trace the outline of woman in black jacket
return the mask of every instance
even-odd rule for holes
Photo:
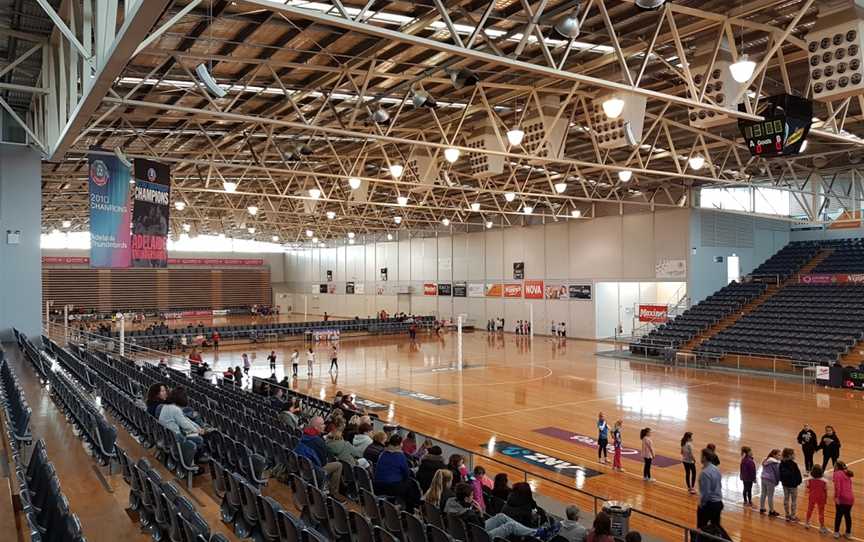
[[[415,476],[423,492],[427,492],[431,484],[435,473],[440,469],[446,469],[447,467],[443,459],[443,452],[439,446],[433,446],[428,449],[428,453],[421,459],[420,464]]]
[[[818,447],[818,439],[817,435],[809,425],[805,423],[802,429],[797,436],[797,441],[801,447],[805,463],[805,472],[811,472],[813,465],[813,457]]]
[[[794,450],[791,448],[784,448],[782,452],[782,460],[779,467],[779,472],[780,482],[783,488],[784,498],[784,508],[787,521],[797,521],[797,506],[798,488],[802,482],[802,476],[799,468],[795,460]]]
[[[823,453],[823,461],[822,465],[824,471],[825,470],[830,459],[832,463],[832,467],[835,465],[839,458],[841,443],[832,425],[825,425],[825,434],[820,438],[819,447]]]
[[[529,484],[525,482],[514,483],[507,502],[501,512],[522,524],[529,527],[538,527],[546,522],[546,514],[544,510],[538,506],[533,498],[533,494]]]

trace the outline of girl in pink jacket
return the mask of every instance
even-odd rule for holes
[[[835,517],[834,538],[839,538],[841,520],[845,518],[845,538],[851,538],[851,510],[854,503],[854,496],[852,486],[852,481],[853,473],[849,470],[843,461],[837,461],[834,470],[833,476],[835,508],[836,512]]]

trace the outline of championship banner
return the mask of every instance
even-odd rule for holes
[[[486,284],[485,295],[487,297],[503,297],[503,285],[499,283],[490,283]]]
[[[89,168],[89,196],[91,245],[90,266],[96,268],[128,268],[131,262],[131,243],[129,198],[130,172],[116,156],[91,155],[88,156]]]
[[[156,268],[164,268],[168,266],[167,247],[169,216],[170,184],[170,168],[166,165],[146,159],[136,159],[134,163],[134,172],[136,181],[133,193],[132,262],[133,267]]]
[[[467,297],[485,297],[485,289],[483,283],[469,283],[467,286]]]
[[[544,280],[524,280],[524,297],[527,299],[544,299]]]
[[[668,307],[665,305],[639,305],[639,322],[665,323],[668,319]]]
[[[567,286],[559,283],[555,284],[545,283],[545,295],[546,299],[568,299],[569,295]]]
[[[523,288],[521,283],[514,284],[503,284],[503,297],[508,298],[522,298]]]

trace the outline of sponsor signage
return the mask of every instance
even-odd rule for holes
[[[329,293],[328,292],[328,288],[327,284],[319,284],[318,287],[318,293],[323,294]]]
[[[572,284],[568,286],[569,297],[572,299],[587,300],[592,300],[592,286],[589,284]]]
[[[360,295],[366,294],[365,293],[365,283],[355,283],[354,288],[355,294]]]
[[[387,281],[388,279],[388,268],[384,267],[380,268],[379,272],[381,281]]]
[[[355,283],[353,282],[346,282],[346,286],[345,293],[351,295],[355,294]]]
[[[384,388],[384,391],[401,396],[429,403],[440,406],[455,404],[457,402],[445,399],[439,397],[397,387],[391,387],[389,388]]]
[[[513,280],[524,280],[524,262],[513,262]]]
[[[327,292],[325,293],[331,294],[335,294],[336,292],[336,285],[332,283],[330,283],[326,285],[327,287]]]
[[[527,463],[535,467],[560,474],[566,476],[575,480],[594,477],[603,473],[587,467],[577,464],[515,444],[505,441],[499,441],[495,440],[495,450],[502,455]],[[480,447],[488,449],[488,445],[482,443]]]
[[[452,285],[448,283],[439,283],[437,286],[437,292],[439,296],[452,296]]]
[[[87,265],[91,262],[89,257],[52,257],[42,256],[42,264],[57,265]]]
[[[503,297],[508,298],[522,298],[522,290],[523,292],[522,284],[504,284],[503,287]]]
[[[333,271],[331,270],[327,270],[326,273],[326,278],[327,282],[332,282],[333,280]]]
[[[215,316],[226,316],[229,314],[229,310],[225,309],[216,309],[212,310],[212,315]]]
[[[219,265],[230,266],[264,266],[264,259],[242,259],[220,258],[168,258],[168,265],[183,265],[206,266],[215,266]]]
[[[568,299],[568,289],[566,285],[560,284],[551,284],[547,282],[544,289],[544,294],[546,299]]]
[[[799,277],[799,282],[807,284],[825,284],[848,283],[864,283],[864,274],[817,274],[803,275]]]
[[[167,268],[167,247],[169,216],[170,186],[170,169],[167,165],[145,159],[135,159],[134,166],[135,183],[133,191],[133,201],[131,251],[132,265],[136,267],[153,268]]]
[[[503,297],[503,285],[499,283],[492,283],[490,284],[486,284],[485,289],[485,297]]]
[[[544,284],[543,280],[524,280],[524,297],[527,299],[544,299]]]
[[[826,381],[830,379],[830,367],[826,366],[816,366],[816,380],[824,380]]]
[[[88,187],[89,193],[91,249],[90,258],[90,266],[96,268],[128,268],[131,263],[131,230],[130,226],[131,216],[129,204],[130,170],[115,156],[106,156],[91,154],[88,159],[89,165]]]
[[[424,296],[434,296],[438,295],[438,289],[436,283],[424,283],[423,288],[423,292]]]
[[[453,297],[467,297],[467,285],[464,283],[455,283],[453,286]]]
[[[639,322],[665,323],[668,319],[668,307],[665,305],[643,305],[639,304]]]
[[[485,297],[485,288],[483,283],[467,283],[467,297]]]
[[[589,436],[572,432],[556,427],[546,427],[533,430],[537,433],[562,440],[578,446],[597,449],[598,443],[595,439]],[[681,460],[656,454],[652,465],[663,468],[679,464]],[[622,446],[622,458],[642,462],[641,450]],[[614,447],[611,441],[611,435],[607,448],[610,455],[614,454]]]

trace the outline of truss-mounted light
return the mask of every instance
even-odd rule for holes
[[[253,234],[256,232],[256,228],[254,227],[248,227],[247,230],[249,234]]]
[[[402,223],[402,217],[400,216],[394,216],[393,221],[398,225]]]
[[[66,229],[70,228],[72,224],[73,223],[69,220],[63,220],[62,223],[62,227]]]
[[[485,226],[487,229],[491,229],[493,226],[494,225],[492,221],[487,221],[485,222]]]
[[[206,64],[202,63],[197,66],[196,67],[195,71],[199,79],[210,92],[218,98],[222,98],[227,94],[226,90],[219,86],[215,79],[211,74]]]
[[[314,232],[310,229],[308,229],[305,231],[305,235],[310,238],[314,236]]]
[[[354,232],[349,232],[348,231],[347,236],[349,239],[354,239],[356,235]]]
[[[327,219],[330,220],[334,220],[336,217],[336,213],[333,211],[327,211],[326,214]]]
[[[620,182],[625,183],[629,182],[632,178],[633,172],[629,170],[622,170],[618,172],[618,177],[620,181]]]
[[[372,117],[373,121],[378,124],[383,124],[388,122],[390,118],[389,114],[386,110],[381,107],[379,107],[373,112]]]
[[[580,22],[578,16],[579,3],[577,3],[574,9],[557,23],[554,26],[555,31],[563,37],[570,39],[576,39],[580,34]]]
[[[522,211],[524,215],[529,215],[533,214],[534,208],[533,206],[525,205],[523,205]]]
[[[259,209],[256,205],[251,205],[247,207],[247,211],[250,215],[255,216],[256,216],[259,210]]]
[[[319,241],[318,237],[314,236],[311,238],[311,242],[314,244],[317,244]],[[322,244],[323,246],[323,243]]]
[[[516,194],[513,192],[505,192],[504,197],[507,202],[512,202],[516,199]]]
[[[348,180],[349,187],[353,190],[357,190],[361,185],[361,179],[357,177],[349,177]]]
[[[238,186],[237,182],[225,181],[223,183],[223,188],[225,192],[232,193],[236,192]]]
[[[602,102],[602,108],[606,116],[611,119],[617,119],[623,112],[625,105],[625,100],[618,96],[613,95]]]
[[[454,147],[449,147],[444,150],[444,156],[447,161],[452,164],[456,162],[459,158],[461,153],[460,150]]]
[[[448,218],[444,218],[443,220],[442,218],[442,223],[445,227],[449,226],[451,222]]]
[[[419,108],[426,107],[430,109],[435,109],[437,106],[437,102],[426,90],[418,89],[413,91],[412,102],[415,108]]]
[[[745,54],[734,63],[729,66],[730,73],[735,81],[739,83],[745,83],[749,81],[753,75],[756,67],[756,62],[750,59],[749,55]]]
[[[666,0],[634,0],[637,7],[643,10],[656,10],[663,6]]]
[[[470,206],[472,211],[477,212],[479,212],[481,207],[481,204],[478,202],[472,202]]]
[[[556,193],[560,194],[564,193],[567,189],[568,184],[564,182],[555,183],[554,187],[556,192]]]
[[[475,85],[481,80],[473,71],[464,68],[447,71],[455,89],[459,90],[465,87],[470,87]]]
[[[187,223],[183,223],[181,226],[181,227],[184,232],[188,232],[191,231],[191,225]]]
[[[352,238],[348,240],[348,244],[352,245],[355,244],[355,240]]]
[[[582,214],[581,210],[577,209],[573,209],[570,214],[571,214],[571,217],[575,218],[579,218],[583,215]]]
[[[321,190],[317,188],[312,188],[308,190],[309,197],[313,199],[319,199],[321,196]]]
[[[695,171],[701,170],[705,164],[705,158],[701,154],[697,154],[691,157],[690,157],[688,162],[691,169]]]
[[[525,135],[524,131],[518,128],[513,128],[506,133],[506,136],[510,145],[513,146],[520,146],[523,140]]]
[[[177,211],[183,211],[186,207],[186,203],[183,201],[175,201],[174,206]]]
[[[278,235],[273,235],[271,238],[272,241],[274,242],[278,242],[280,238],[279,237]]]
[[[392,241],[394,237],[393,236],[391,233],[388,233],[386,236],[386,237],[388,241]]]
[[[398,163],[394,163],[389,166],[389,170],[394,179],[400,179],[404,171],[404,166]]]
[[[408,203],[408,197],[406,196],[398,196],[397,199],[397,205],[405,207]]]

